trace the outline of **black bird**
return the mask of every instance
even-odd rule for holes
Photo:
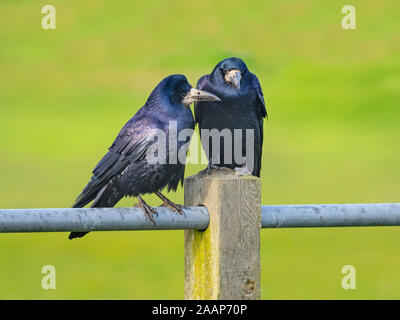
[[[190,143],[191,135],[186,137],[185,142],[175,138],[176,147],[169,146],[170,123],[175,123],[177,133],[184,129],[194,129],[194,119],[189,105],[196,101],[220,101],[218,97],[210,93],[192,88],[184,75],[171,75],[162,80],[153,91],[144,106],[125,124],[107,153],[101,160],[94,169],[92,178],[77,198],[73,207],[78,208],[83,207],[93,200],[91,207],[112,207],[124,196],[136,197],[138,201],[137,207],[142,208],[151,221],[155,222],[152,214],[158,214],[153,208],[146,204],[140,195],[154,193],[163,201],[163,206],[167,206],[179,214],[183,214],[182,207],[173,203],[159,192],[167,185],[168,191],[177,189],[179,182],[183,183],[185,166],[185,161],[173,160],[174,153]],[[155,147],[155,143],[159,138],[160,133],[165,133],[166,140],[165,149],[155,149],[154,155],[165,153],[166,161],[157,163],[148,160],[151,155],[148,151]],[[70,239],[84,236],[87,232],[73,232],[69,235]]]
[[[262,90],[258,78],[249,71],[243,60],[231,57],[220,61],[211,73],[200,78],[197,84],[198,89],[205,90],[218,96],[222,101],[217,104],[213,102],[196,102],[194,108],[195,120],[198,124],[203,147],[209,160],[209,165],[203,173],[207,173],[214,169],[228,168],[236,170],[238,174],[251,173],[256,176],[260,177],[263,136],[263,118],[268,116]],[[216,129],[220,132],[226,128],[231,135],[232,144],[224,138],[220,140],[220,146],[217,150],[213,150],[212,138],[208,140],[202,137],[202,129]],[[254,129],[254,148],[246,153],[246,129]],[[238,135],[235,143],[234,129],[238,129],[242,136]],[[236,153],[245,158],[240,162],[235,159]],[[241,140],[241,145],[236,143]]]

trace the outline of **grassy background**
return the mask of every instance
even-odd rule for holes
[[[276,1],[149,1],[53,0],[57,13],[57,29],[49,32],[41,29],[41,9],[48,1],[27,1],[1,0],[0,8],[0,208],[69,207],[90,176],[91,170],[112,142],[120,128],[140,107],[158,81],[170,73],[185,73],[193,85],[221,59],[230,56],[241,56],[262,83],[270,117],[266,124],[262,179],[262,203],[268,204],[399,202],[400,172],[400,18],[400,1],[352,0],[357,10],[357,31],[346,31],[341,28],[341,8],[349,1]],[[49,299],[54,298],[166,299],[183,298],[183,231],[161,231],[157,232],[128,232],[94,233],[81,240],[67,241],[67,234],[0,234],[0,299]],[[354,299],[385,299],[400,298],[400,234],[398,228],[262,230],[262,294],[264,299],[325,298]],[[46,291],[41,288],[41,267],[47,264],[55,265],[57,272],[57,289]],[[357,269],[357,289],[348,291],[341,289],[341,268],[349,263]],[[181,189],[170,198],[181,203],[184,195]],[[204,166],[188,165],[187,174],[193,174]],[[134,200],[125,198],[119,205],[130,206]],[[154,197],[146,197],[152,205],[159,204]]]

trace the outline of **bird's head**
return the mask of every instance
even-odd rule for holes
[[[214,68],[213,74],[220,79],[222,78],[225,84],[229,86],[238,90],[240,89],[242,79],[245,74],[248,70],[246,65],[243,60],[238,58],[232,57],[223,60]]]
[[[171,75],[162,81],[164,89],[163,91],[167,94],[171,103],[175,105],[183,104],[184,106],[189,107],[192,103],[200,101],[221,101],[217,96],[213,94],[206,91],[196,89],[191,86],[184,75]]]

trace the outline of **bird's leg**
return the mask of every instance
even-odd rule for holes
[[[173,211],[181,215],[185,215],[186,216],[183,210],[184,206],[176,204],[171,201],[166,197],[159,192],[155,192],[155,193],[163,202],[163,204],[161,206],[170,208]]]
[[[248,175],[252,175],[252,174],[249,169],[248,170],[247,164],[245,164],[241,167],[236,167],[234,170],[236,174],[236,175],[241,176]]]
[[[211,169],[216,171],[223,172],[231,174],[235,173],[234,172],[234,170],[226,167],[220,166],[218,166],[211,164]]]
[[[139,194],[136,198],[138,199],[138,203],[133,206],[136,207],[137,207],[142,209],[147,217],[154,223],[154,226],[156,223],[153,215],[158,215],[157,211],[146,203]]]
[[[211,174],[211,170],[212,170],[211,166],[215,166],[210,163],[212,162],[209,162],[207,166],[204,170],[202,170],[197,174],[201,177],[206,176]]]
[[[236,172],[230,168],[222,167],[212,164],[210,161],[206,169],[203,170],[198,173],[200,177],[202,177],[213,174],[214,172],[216,173],[218,172],[232,174]]]

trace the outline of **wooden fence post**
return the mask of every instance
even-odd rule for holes
[[[203,177],[192,176],[185,179],[185,205],[190,206],[204,205],[208,210],[210,215],[210,225],[205,231],[185,230],[185,299],[220,299],[224,300],[233,299],[260,299],[260,239],[261,217],[261,180],[252,176],[239,176],[232,174],[214,174]]]

